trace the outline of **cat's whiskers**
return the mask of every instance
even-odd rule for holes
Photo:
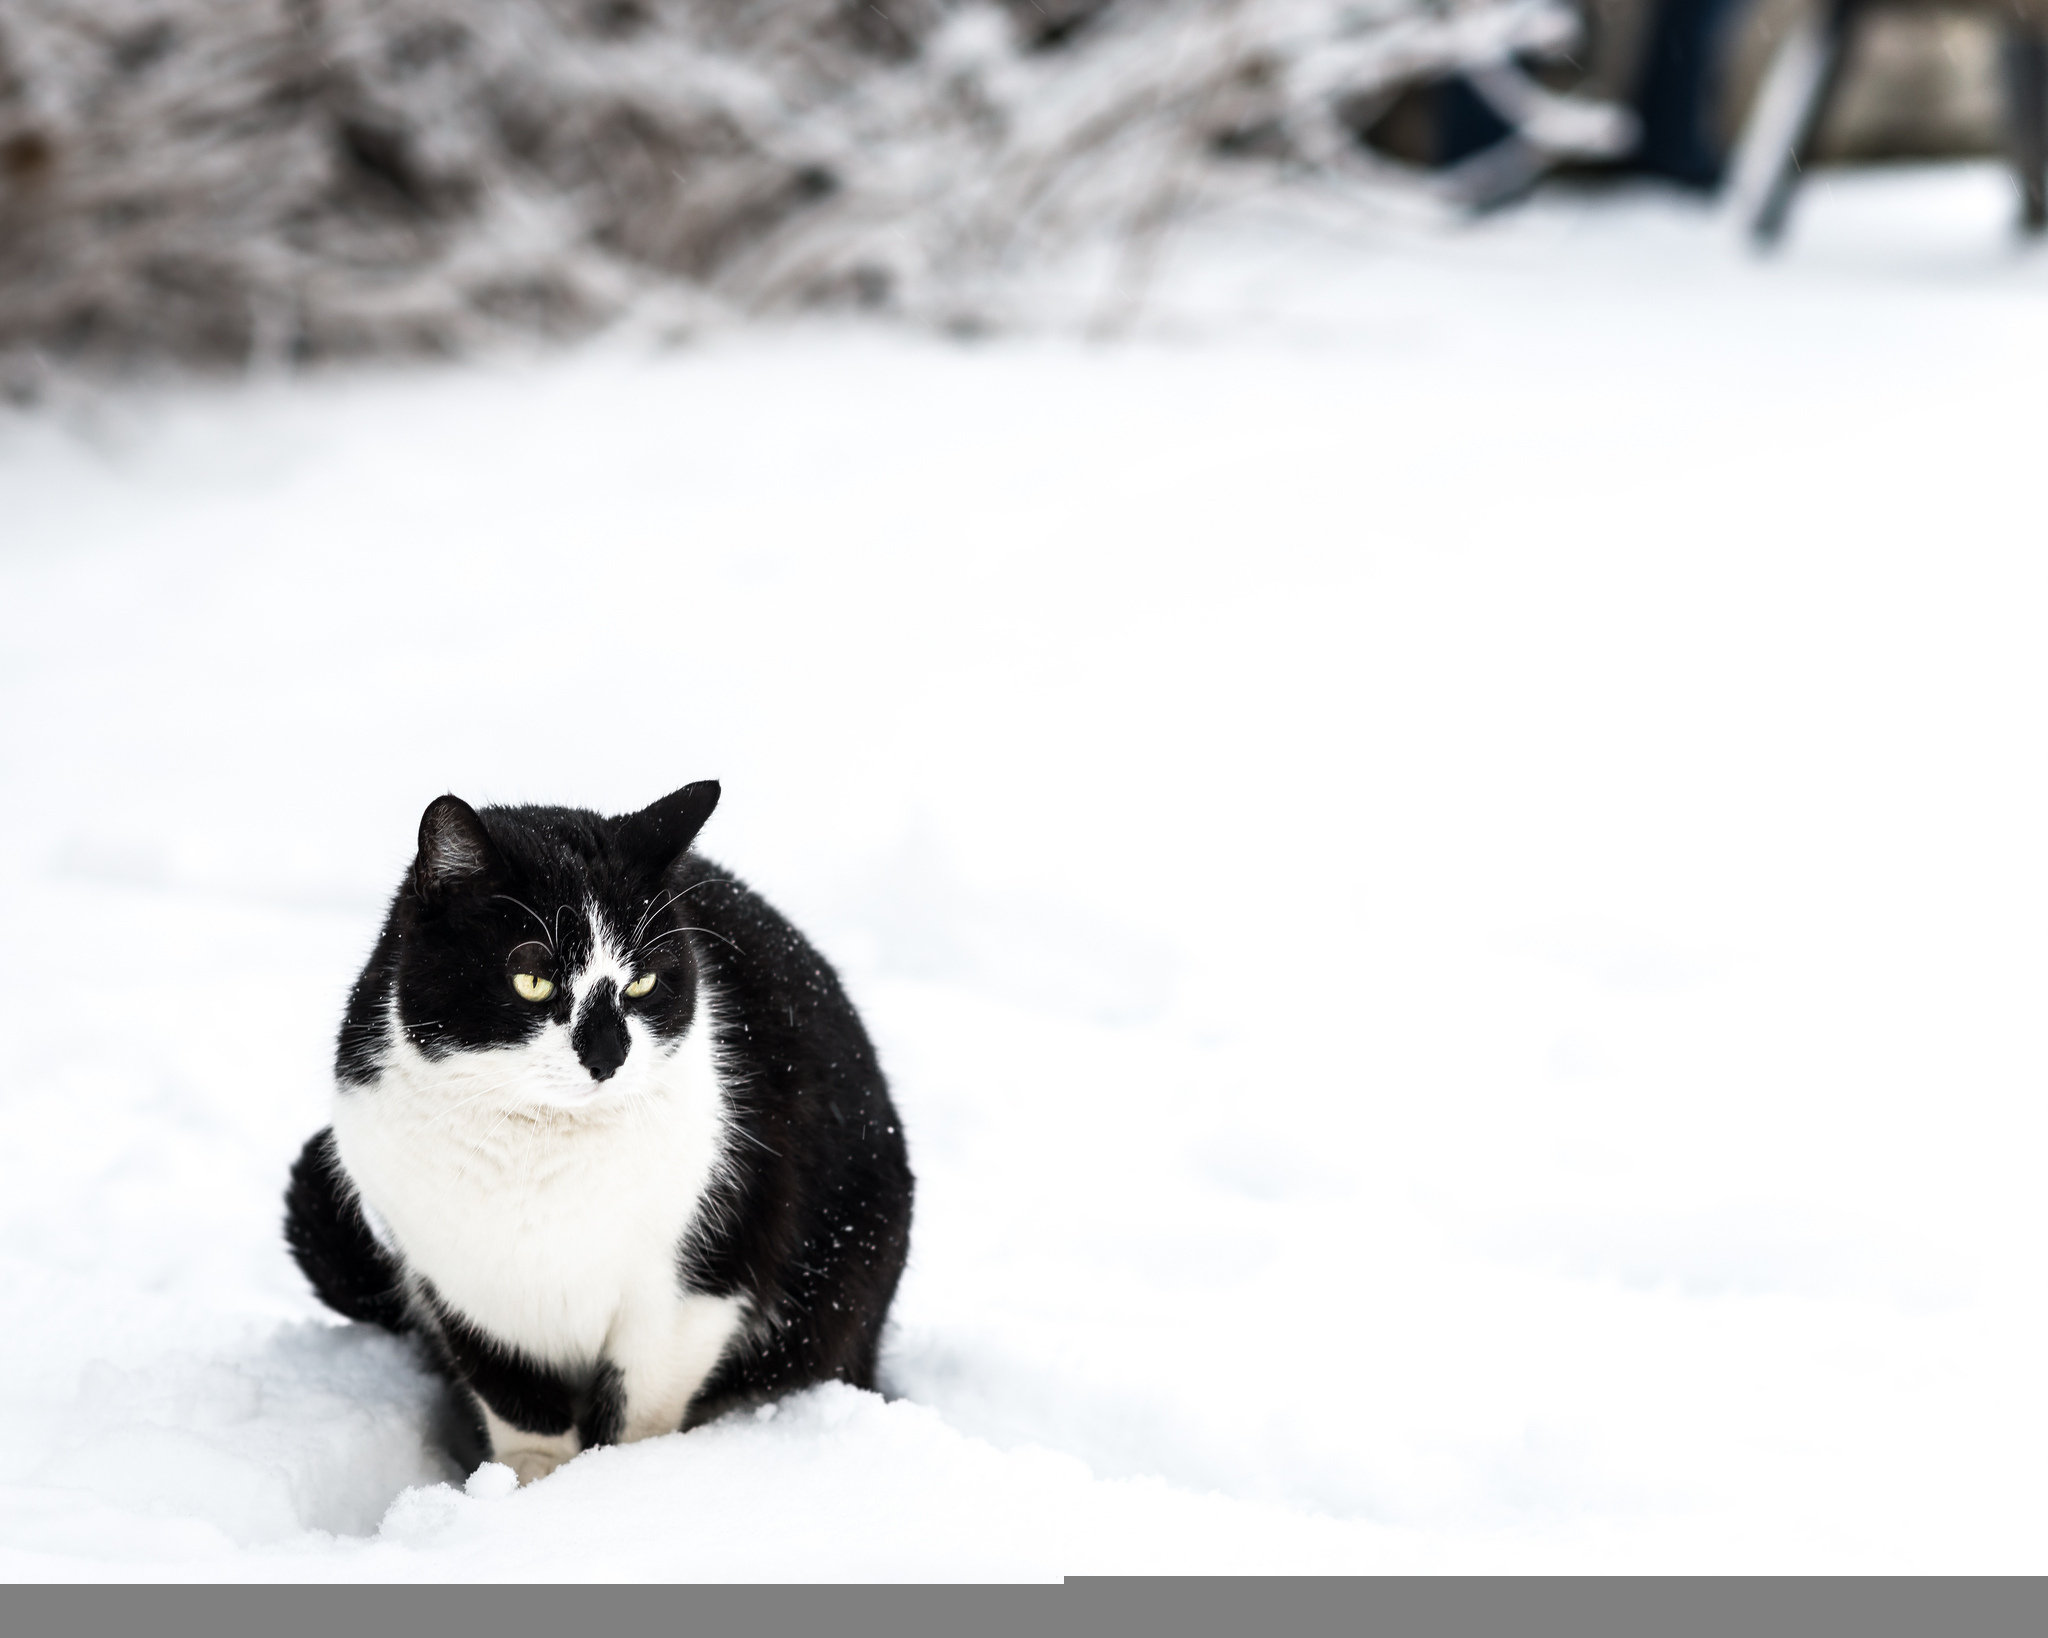
[[[719,884],[720,878],[711,877],[674,891],[657,906],[650,903],[636,922],[626,941],[629,946],[636,946],[649,921],[701,888]]]
[[[526,1130],[529,1149],[533,1137],[589,1112],[588,1108],[560,1105],[550,1101],[514,1098],[479,1135],[465,1144],[482,1159],[483,1149],[514,1116],[520,1117]],[[438,1123],[492,1095],[527,1081],[538,1082],[547,1090],[561,1093],[563,1076],[529,1069],[504,1077],[440,1111],[418,1129],[422,1134]],[[596,1108],[632,1106],[636,1111],[646,1110],[652,1103],[651,1090],[635,1079],[611,1090],[609,1097]],[[572,1085],[579,1084],[573,1075],[566,1077]]]
[[[510,902],[524,911],[538,923],[542,929],[544,936],[548,937],[550,954],[554,954],[554,941],[548,923],[529,905],[512,895],[504,893],[494,893],[493,898]]]
[[[679,926],[659,936],[640,949],[640,953],[644,955],[649,954],[663,943],[681,934],[691,932],[703,933],[717,939],[738,953],[738,946],[729,938],[710,929],[696,926]]]
[[[770,1155],[780,1158],[780,1153],[749,1131],[737,1119],[726,1122],[726,1131]]]
[[[657,908],[651,899],[641,913],[626,941],[630,945],[636,943],[650,919],[663,912],[683,895],[680,891],[670,893]]]

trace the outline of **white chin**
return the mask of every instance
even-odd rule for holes
[[[618,1094],[623,1089],[615,1078],[601,1083],[593,1081],[584,1084],[533,1090],[530,1094],[531,1101],[539,1106],[556,1109],[570,1109],[583,1108]]]
[[[586,1077],[579,1079],[564,1078],[533,1089],[530,1095],[535,1102],[557,1109],[577,1109],[631,1095],[640,1089],[642,1077],[623,1069],[603,1082]]]

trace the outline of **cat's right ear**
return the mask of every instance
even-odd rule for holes
[[[721,787],[717,780],[704,780],[687,785],[641,810],[618,821],[617,843],[622,854],[651,875],[662,875],[691,844],[719,802]]]
[[[452,894],[495,878],[501,869],[498,853],[473,808],[451,793],[438,798],[427,807],[420,823],[419,850],[413,873],[413,887],[419,898],[430,905],[444,903]]]

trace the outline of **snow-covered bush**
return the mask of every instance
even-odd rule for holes
[[[1338,110],[1412,77],[1564,43],[1576,24],[1556,0],[484,0],[12,0],[0,17],[0,352],[118,362],[154,358],[229,361],[460,351],[498,333],[574,333],[637,310],[683,325],[714,315],[834,304],[887,305],[938,323],[985,317],[1004,278],[1034,258],[1096,231],[1138,244],[1224,179],[1270,175],[1275,164],[1349,165],[1356,148]]]

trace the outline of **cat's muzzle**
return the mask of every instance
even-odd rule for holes
[[[572,1033],[572,1044],[579,1060],[595,1082],[610,1080],[627,1057],[631,1043],[614,984],[609,978],[598,982]]]

